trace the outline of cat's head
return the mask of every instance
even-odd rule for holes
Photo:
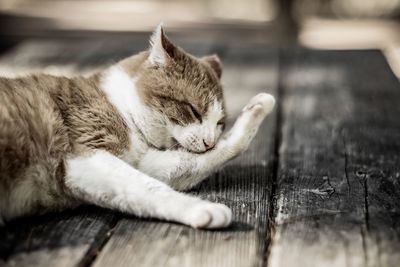
[[[223,130],[225,123],[225,109],[222,86],[220,80],[222,72],[222,65],[216,55],[199,58],[193,56],[173,44],[166,36],[161,25],[156,30],[151,38],[151,45],[146,62],[147,67],[141,69],[141,74],[136,82],[141,89],[140,92],[142,100],[150,109],[162,114],[163,121],[168,135],[183,147],[192,152],[204,152],[214,147]]]

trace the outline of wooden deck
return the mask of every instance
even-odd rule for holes
[[[197,43],[181,39],[178,43],[189,51],[199,55],[216,52],[220,55],[225,66],[223,78],[232,121],[249,98],[258,92],[266,91],[276,96],[279,101],[276,110],[264,123],[249,150],[190,193],[212,201],[224,203],[233,208],[234,224],[226,230],[196,230],[178,224],[138,218],[90,206],[64,212],[19,219],[0,229],[0,266],[152,266],[305,266],[400,266],[400,86],[380,51],[313,51],[299,48],[285,49],[255,45],[213,43],[212,40]],[[146,47],[148,41],[127,39],[92,41],[87,40],[39,41],[25,41],[0,55],[0,76],[43,70],[50,73],[67,74],[86,73],[105,66]]]

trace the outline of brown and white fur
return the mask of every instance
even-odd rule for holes
[[[199,228],[215,228],[228,226],[232,219],[231,210],[225,205],[210,202],[178,192],[192,187],[200,182],[225,163],[247,149],[263,119],[270,113],[274,105],[274,98],[267,94],[259,94],[251,99],[230,131],[220,139],[225,116],[222,88],[220,82],[222,68],[217,56],[195,58],[174,45],[166,37],[160,24],[153,34],[149,50],[128,58],[101,72],[88,77],[69,78],[49,76],[44,74],[12,79],[0,78],[0,224],[20,216],[77,206],[83,203],[89,203],[143,217],[151,217],[174,221]]]

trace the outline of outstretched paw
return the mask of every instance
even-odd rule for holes
[[[190,225],[195,228],[205,228],[209,229],[216,228],[221,228],[229,226],[231,222],[232,218],[232,212],[227,206],[222,204],[205,202],[202,202],[191,208],[188,212],[188,220]]]
[[[275,100],[273,96],[269,94],[265,93],[260,93],[252,98],[247,105],[243,108],[242,113],[235,123],[233,127],[228,135],[228,140],[226,145],[231,152],[233,156],[245,151],[256,134],[259,127],[264,119],[272,110],[275,104]]]
[[[244,135],[248,137],[248,133],[251,133],[257,130],[259,126],[263,120],[272,110],[275,104],[275,100],[273,96],[269,94],[265,93],[260,93],[252,98],[249,102],[243,109],[241,116],[237,122],[238,128],[242,130]]]
[[[252,98],[247,105],[243,108],[243,112],[249,111],[253,111],[257,113],[263,111],[261,112],[265,115],[269,114],[272,110],[275,104],[275,100],[273,96],[269,94],[265,93],[260,93]]]

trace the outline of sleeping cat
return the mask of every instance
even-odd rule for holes
[[[228,226],[232,219],[231,209],[222,204],[212,203],[180,192],[196,185],[229,160],[246,150],[261,123],[274,106],[274,98],[266,93],[257,95],[250,100],[230,131],[224,136],[220,137],[224,127],[225,111],[223,92],[220,81],[222,67],[217,55],[198,58],[190,55],[170,42],[160,24],[153,34],[149,50],[125,59],[103,71],[88,77],[65,78],[42,74],[12,79],[0,78],[0,223],[25,215],[74,207],[83,203],[89,203],[143,217],[153,217],[177,222],[199,228],[218,228]]]

